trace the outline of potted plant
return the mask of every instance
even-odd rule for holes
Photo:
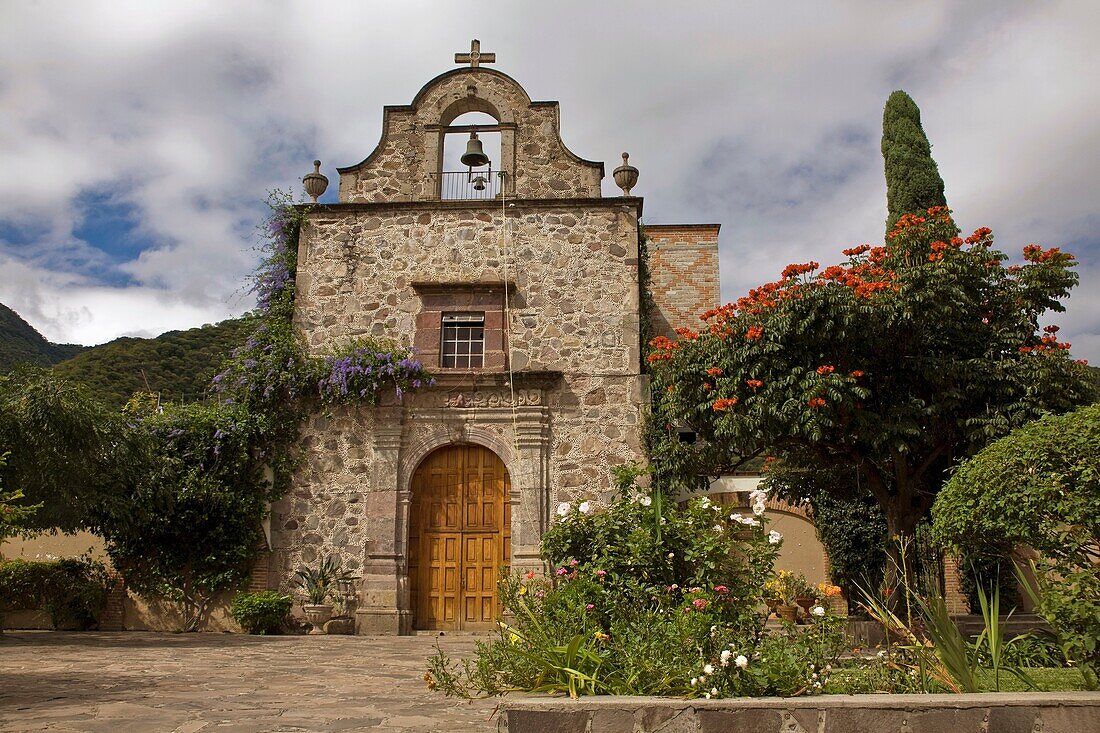
[[[773,578],[765,582],[763,589],[764,602],[768,607],[770,612],[776,612],[779,606],[782,605],[781,594],[778,578]]]
[[[798,605],[804,605],[805,599],[810,598],[812,606],[811,588],[805,577],[800,574],[784,570],[777,572],[776,581],[776,586],[779,596],[780,604],[776,610],[779,617],[788,622],[796,623],[798,619]],[[807,612],[810,606],[806,606]]]
[[[350,580],[350,573],[340,570],[340,560],[331,556],[325,556],[317,568],[299,569],[296,573],[296,583],[303,591],[308,603],[301,606],[311,627],[309,634],[325,634],[324,625],[332,616],[333,606],[328,601],[333,595],[339,582]]]

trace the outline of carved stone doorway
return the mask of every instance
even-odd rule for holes
[[[409,575],[414,629],[481,630],[493,628],[500,612],[497,582],[501,568],[510,565],[511,532],[510,481],[506,467],[499,457],[489,449],[475,445],[452,445],[435,450],[423,460],[413,475],[409,535]]]

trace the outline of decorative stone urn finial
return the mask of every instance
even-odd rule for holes
[[[323,195],[327,188],[329,181],[327,177],[320,173],[321,160],[314,160],[314,171],[304,176],[303,180],[305,191],[311,198],[313,203],[317,202],[319,196]]]
[[[637,168],[630,165],[628,161],[629,156],[627,152],[622,152],[623,165],[616,168],[613,172],[613,176],[616,183],[623,191],[623,196],[630,196],[631,189],[635,186],[638,180],[639,172]]]

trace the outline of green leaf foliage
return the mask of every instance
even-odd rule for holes
[[[859,588],[879,588],[884,578],[888,533],[884,512],[866,486],[866,479],[860,480],[856,470],[845,466],[811,469],[796,467],[782,461],[768,461],[763,488],[794,504],[807,504],[811,509],[816,532],[828,555],[830,579],[843,589],[845,597],[852,603],[859,603],[861,599]]]
[[[118,521],[142,509],[132,503],[132,488],[143,480],[148,458],[144,440],[129,427],[123,415],[105,407],[85,385],[55,378],[51,371],[23,366],[10,374],[0,376],[0,453],[9,453],[6,465],[0,465],[0,484],[23,494],[17,503],[23,506],[42,505],[23,525],[28,529],[48,529],[100,531],[107,522]]]
[[[21,364],[36,366],[49,366],[77,355],[88,347],[72,344],[57,344],[50,342],[8,306],[0,304],[0,373],[6,372]]]
[[[994,249],[990,230],[982,228],[963,241],[946,209],[933,209],[924,216],[903,215],[883,247],[860,246],[846,251],[847,262],[818,271],[818,263],[789,265],[780,280],[754,289],[748,296],[707,314],[702,332],[682,331],[680,340],[653,339],[654,392],[661,396],[655,417],[668,431],[657,455],[690,454],[695,474],[716,475],[738,468],[747,458],[771,452],[795,468],[856,470],[884,512],[889,533],[910,536],[931,506],[953,462],[1045,412],[1067,410],[1093,399],[1092,379],[1086,367],[1074,361],[1051,329],[1040,331],[1038,321],[1047,311],[1063,309],[1059,302],[1077,281],[1072,256],[1055,249],[1025,248],[1023,266],[1003,267],[1006,255]],[[674,425],[686,425],[703,439],[694,447],[677,446]]]
[[[1100,668],[1100,572],[1100,451],[1100,405],[1093,404],[1062,415],[1049,415],[1013,431],[961,464],[944,487],[933,509],[934,528],[942,541],[959,551],[1002,545],[1027,545],[1041,552],[1035,567],[1035,586],[1025,577],[1020,586],[1033,597],[1037,612],[1044,616],[1058,635],[1065,654],[1079,664],[1087,684],[1095,689]]]
[[[235,596],[230,608],[230,612],[234,620],[249,634],[268,635],[281,633],[293,603],[291,596],[275,591],[242,592]]]
[[[546,578],[531,572],[504,576],[498,588],[507,616],[498,639],[477,643],[477,658],[456,666],[441,651],[429,660],[429,685],[452,695],[497,694],[511,690],[566,693],[572,696],[595,694],[669,695],[692,697],[813,694],[819,691],[843,647],[842,622],[820,608],[800,631],[788,623],[779,632],[765,628],[764,584],[770,579],[780,539],[768,531],[766,514],[745,517],[703,497],[660,509],[653,495],[624,484],[617,499],[605,507],[591,502],[561,505],[543,540],[542,553],[552,571]]]
[[[887,231],[891,231],[902,214],[919,214],[934,206],[946,206],[943,181],[931,153],[931,146],[921,124],[919,108],[908,94],[899,90],[892,93],[884,107],[881,149],[883,154],[887,189],[888,218],[886,224]]]
[[[268,503],[278,497],[266,471],[262,421],[239,406],[222,404],[164,405],[160,411],[131,415],[136,428],[150,444],[152,459],[147,465],[147,476],[133,486],[133,502],[146,510],[105,526],[102,531],[108,555],[131,589],[143,595],[169,598],[182,604],[186,630],[197,629],[216,593],[238,587],[246,578],[265,543],[260,521],[266,514]]]
[[[95,627],[106,605],[111,579],[103,563],[83,557],[42,561],[31,561],[16,559],[0,562],[0,611],[25,610],[45,610],[55,628],[87,629]]]
[[[256,325],[254,318],[240,318],[180,331],[171,331],[151,339],[124,337],[86,350],[75,357],[55,365],[54,370],[61,378],[85,384],[105,403],[114,408],[121,408],[134,392],[147,391],[158,394],[164,402],[189,402],[202,400],[220,363],[233,348],[239,346]]]
[[[1017,429],[960,464],[940,494],[933,509],[934,526],[939,538],[955,549],[982,547],[991,543],[1028,544],[1048,556],[1078,561],[1100,543],[1100,405],[1090,405],[1062,415],[1049,415]]]

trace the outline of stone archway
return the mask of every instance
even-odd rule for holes
[[[408,572],[411,609],[414,629],[473,630],[492,628],[500,612],[497,582],[501,567],[510,565],[511,543],[510,477],[504,463],[492,450],[476,444],[456,444],[436,449],[421,461],[412,476],[408,531]]]

